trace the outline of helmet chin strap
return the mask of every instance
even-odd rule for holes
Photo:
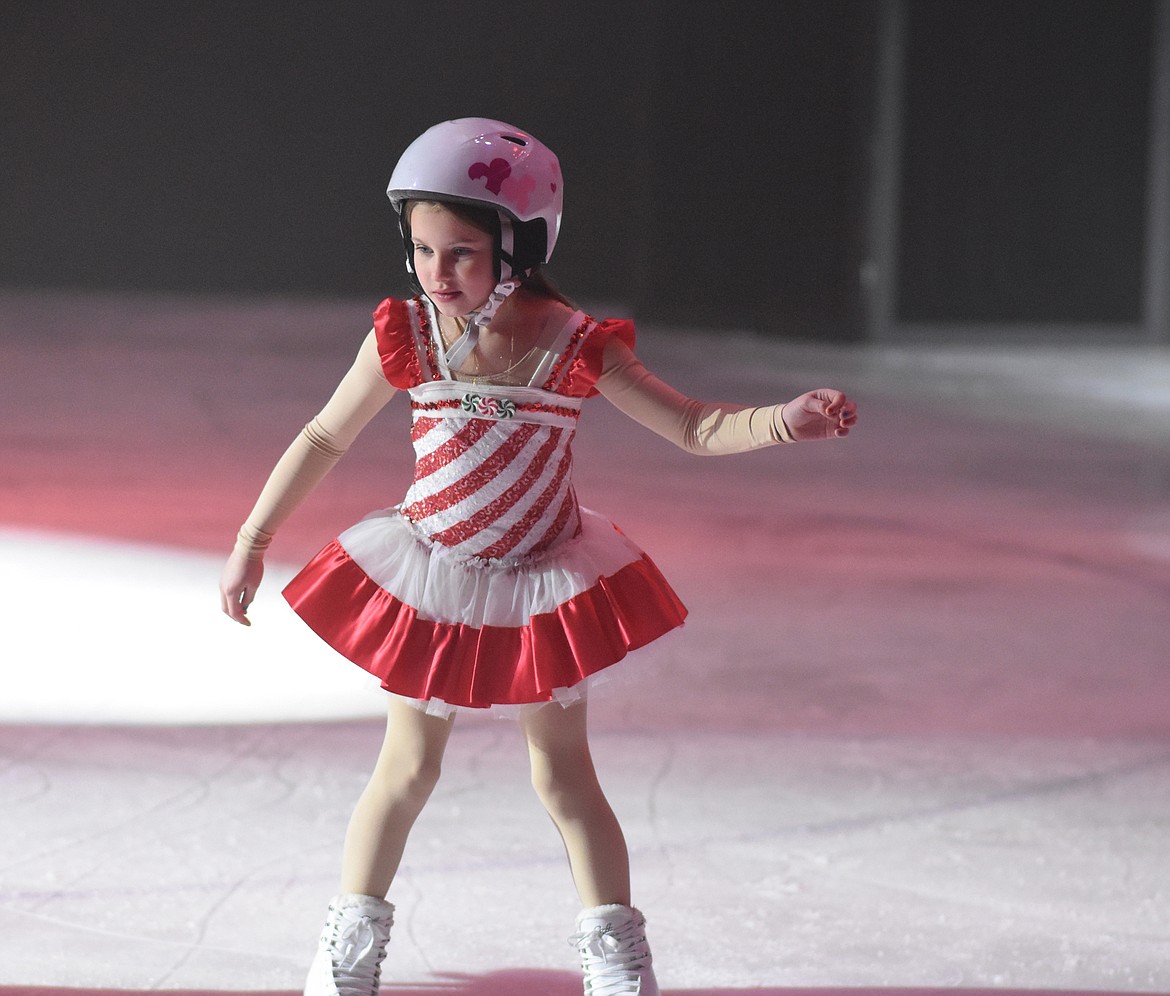
[[[527,273],[517,273],[515,266],[515,236],[511,219],[501,212],[498,216],[499,220],[499,240],[497,255],[500,270],[499,281],[483,306],[469,317],[469,329],[473,324],[485,329],[489,326],[495,313],[507,298],[519,287]]]
[[[480,330],[489,326],[496,312],[504,302],[520,285],[522,281],[516,277],[511,277],[498,283],[482,307],[468,316],[468,323],[462,335],[446,350],[445,359],[449,369],[457,369],[467,360],[477,344]]]
[[[501,278],[482,307],[469,314],[466,329],[460,338],[453,343],[446,353],[445,358],[449,368],[457,369],[467,360],[478,342],[479,331],[489,327],[497,311],[510,295],[519,288],[528,272],[517,274],[514,269],[514,231],[510,219],[500,213],[500,242],[498,250],[501,272]],[[508,275],[502,274],[506,266]]]
[[[445,361],[449,369],[459,369],[468,358],[476,346],[478,339],[478,329],[473,321],[469,321],[463,333],[447,350],[445,354]]]
[[[521,278],[513,276],[497,284],[486,302],[480,309],[469,316],[469,325],[473,323],[482,328],[488,328],[495,314],[504,302],[523,283]]]

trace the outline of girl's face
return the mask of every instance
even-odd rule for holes
[[[450,317],[464,316],[484,305],[496,284],[494,272],[493,243],[492,236],[460,218],[442,205],[421,203],[414,206],[409,218],[413,247],[413,265],[420,284],[440,314]]]

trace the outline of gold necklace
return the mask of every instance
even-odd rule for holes
[[[535,342],[529,348],[519,359],[515,359],[515,335],[509,337],[509,352],[508,356],[509,366],[502,370],[489,372],[481,372],[481,344],[477,342],[473,354],[475,368],[473,372],[466,375],[470,382],[478,385],[487,383],[498,382],[522,366],[529,358],[537,346]],[[451,318],[456,330],[455,341],[464,334],[467,325],[465,321],[461,323],[458,318]],[[449,346],[444,337],[444,347]],[[500,357],[501,363],[504,358]]]
[[[532,352],[531,347],[522,357],[507,368],[501,371],[479,374],[477,358],[477,372],[470,377],[472,383],[479,384],[498,383],[504,386],[504,378],[524,364]],[[510,385],[514,386],[524,386],[522,385]]]

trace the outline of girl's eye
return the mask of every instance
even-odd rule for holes
[[[415,253],[426,253],[430,251],[426,246],[419,244],[415,244],[413,248]]]

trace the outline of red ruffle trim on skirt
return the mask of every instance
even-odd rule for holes
[[[552,701],[554,689],[567,688],[623,659],[629,651],[642,647],[683,623],[687,610],[646,554],[550,611],[533,616],[524,627],[477,627],[420,620],[414,610],[372,581],[335,540],[326,547],[284,588],[283,595],[297,614],[333,649],[379,678],[387,691],[415,699],[438,698],[451,705],[473,708]]]

